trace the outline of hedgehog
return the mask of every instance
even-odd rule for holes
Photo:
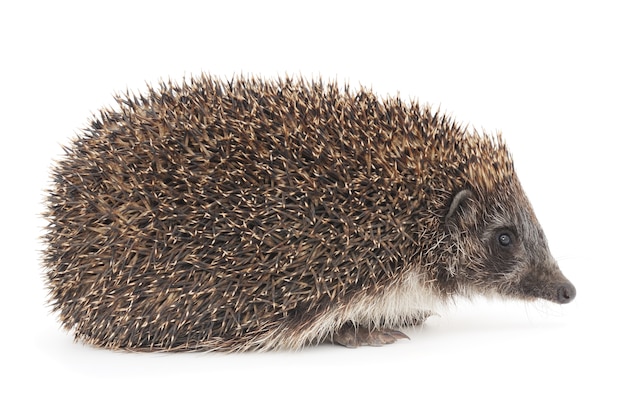
[[[490,296],[531,301],[541,299],[564,305],[575,298],[575,288],[564,276],[549,251],[546,239],[515,172],[513,161],[500,134],[492,135],[461,125],[437,109],[395,97],[381,98],[366,87],[355,89],[337,82],[285,77],[272,80],[242,76],[224,79],[205,74],[181,82],[163,81],[143,94],[116,94],[117,107],[102,109],[65,149],[62,157],[54,164],[46,200],[43,262],[51,309],[58,314],[63,327],[84,343],[115,350],[146,351],[236,351],[294,349],[327,341],[349,347],[389,344],[407,336],[400,329],[420,324],[442,306],[464,297]]]

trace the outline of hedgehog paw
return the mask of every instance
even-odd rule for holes
[[[332,340],[334,343],[342,345],[349,348],[354,348],[365,345],[372,346],[380,346],[390,344],[402,338],[409,339],[407,335],[399,331],[385,328],[375,329],[370,329],[363,327],[359,327],[349,323],[344,325],[333,335]]]

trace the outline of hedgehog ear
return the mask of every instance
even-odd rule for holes
[[[458,192],[454,197],[451,203],[447,214],[445,217],[445,223],[448,224],[451,220],[457,211],[458,212],[459,208],[465,201],[473,196],[473,193],[469,190],[465,189]]]

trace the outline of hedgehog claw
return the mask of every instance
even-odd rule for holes
[[[431,311],[426,310],[421,312],[421,316],[419,316],[413,320],[412,325],[415,326],[419,326],[423,324],[429,317],[434,316],[440,316],[440,315],[436,313]]]
[[[409,339],[407,335],[399,331],[385,328],[375,329],[370,329],[362,327],[356,327],[352,324],[346,324],[339,329],[334,335],[332,339],[334,343],[342,345],[349,348],[354,348],[365,345],[372,346],[379,346],[391,344],[402,338]]]

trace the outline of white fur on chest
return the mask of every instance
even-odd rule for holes
[[[424,282],[424,275],[414,271],[410,271],[401,276],[397,284],[391,286],[376,296],[365,296],[356,299],[348,305],[338,310],[337,319],[339,326],[347,322],[353,322],[357,324],[374,327],[385,327],[392,328],[409,324],[421,319],[424,312],[432,311],[441,305],[440,300]]]
[[[395,328],[416,323],[424,319],[424,312],[432,312],[442,305],[441,300],[425,282],[425,275],[414,270],[405,273],[399,277],[398,281],[375,296],[365,295],[355,298],[348,304],[340,305],[324,314],[309,326],[296,334],[285,337],[278,336],[272,341],[275,346],[291,348],[299,348],[310,343],[319,342],[331,336],[343,325],[350,322],[371,328]]]

